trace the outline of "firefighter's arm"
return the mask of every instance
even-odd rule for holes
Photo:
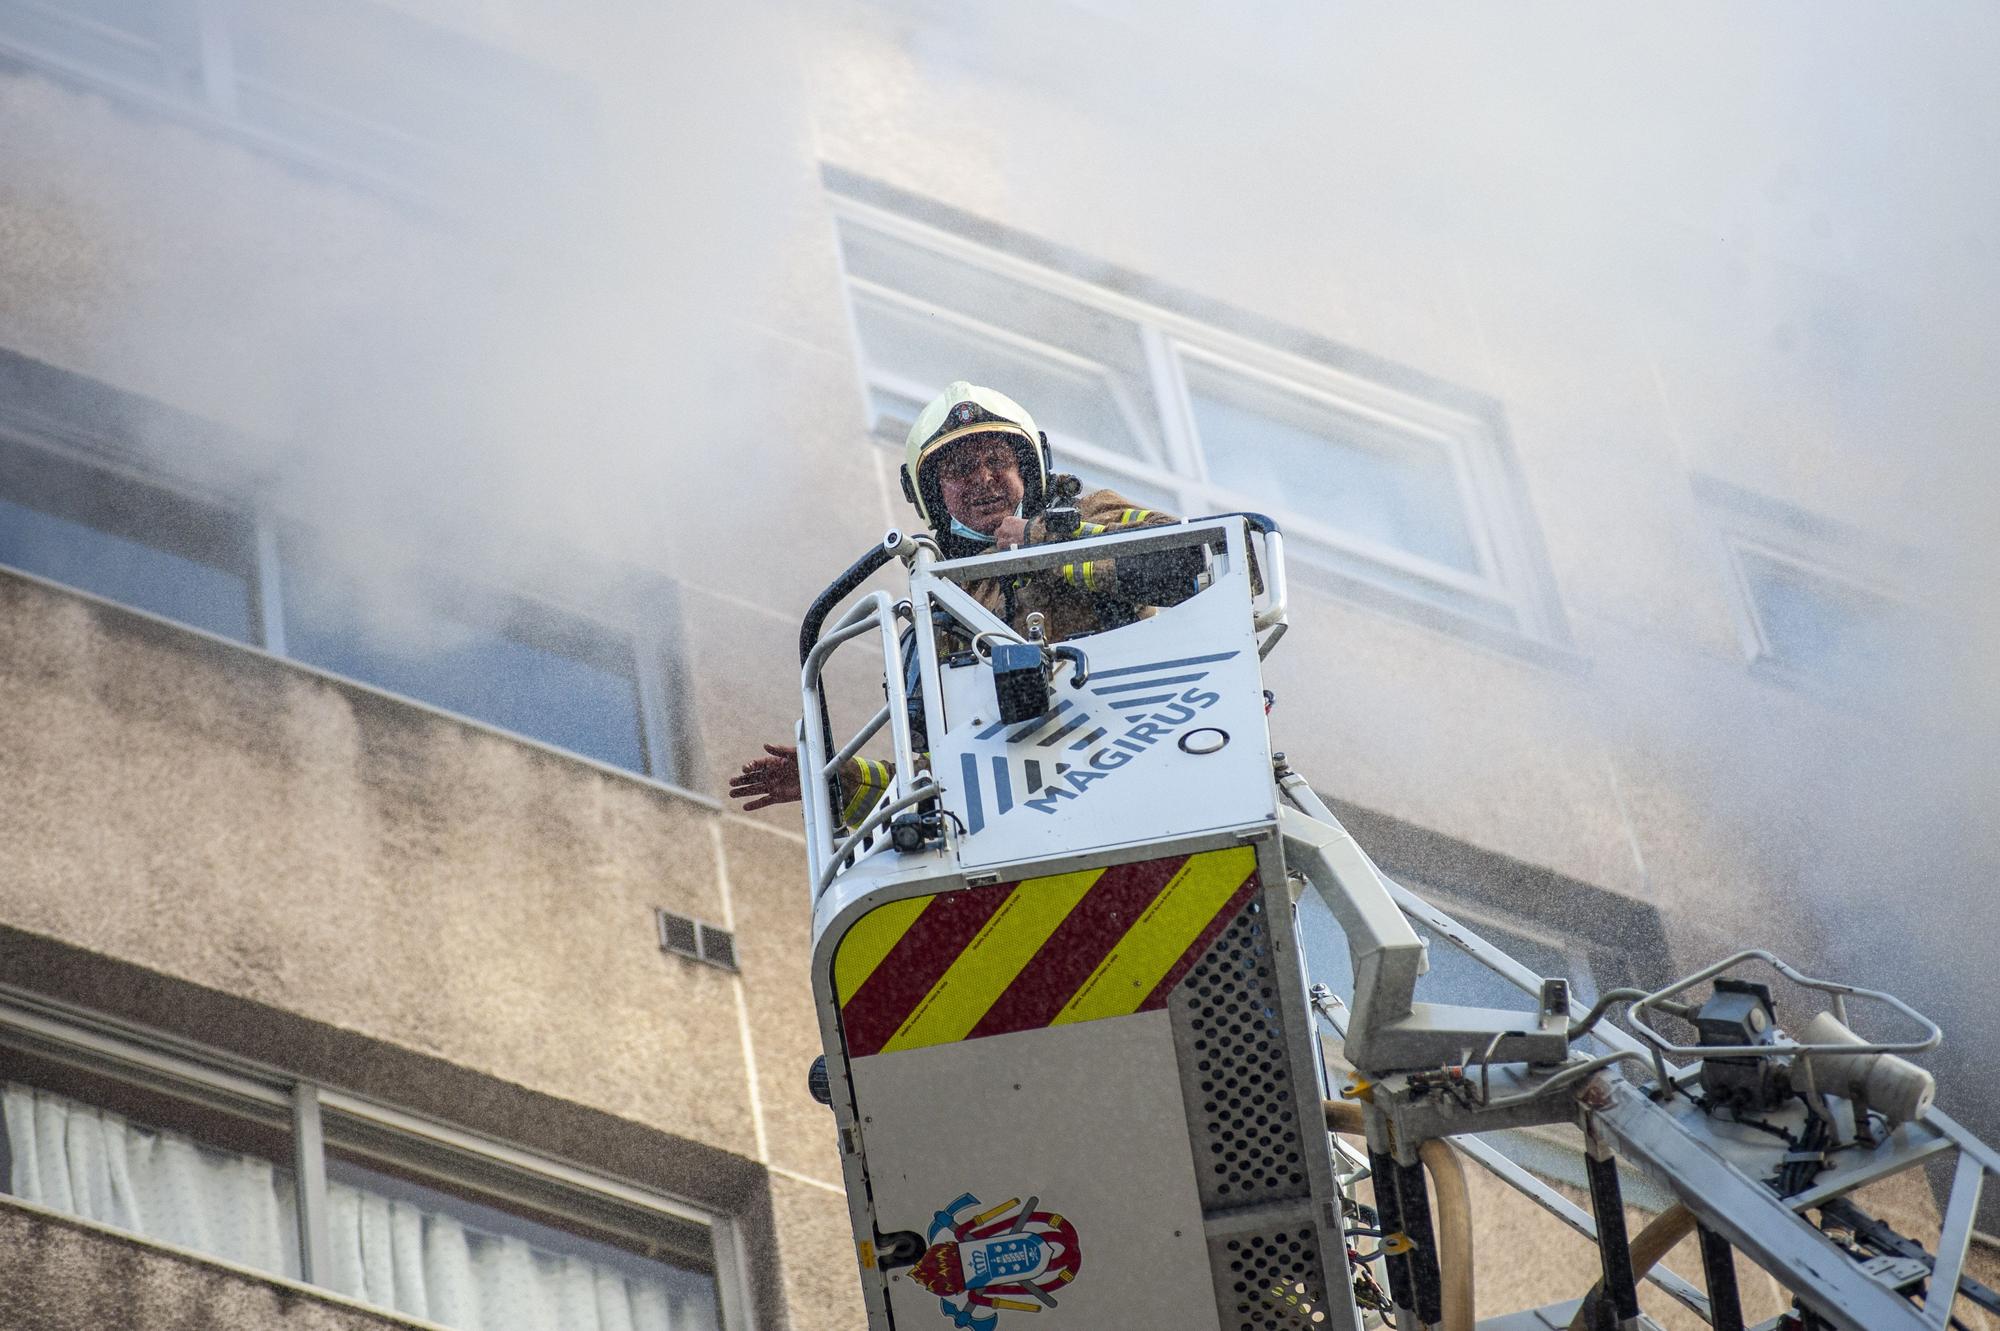
[[[730,796],[744,801],[745,812],[799,800],[800,778],[796,752],[790,748],[768,744],[763,746],[767,756],[749,761],[730,781]],[[888,788],[894,776],[894,764],[857,757],[850,758],[839,773],[839,822],[852,827],[865,817]]]
[[[1051,532],[1046,516],[1039,516],[1025,525],[1028,545],[1087,539],[1115,532],[1171,524],[1179,520],[1172,515],[1132,504],[1109,491],[1096,491],[1077,500],[1077,508],[1082,519],[1072,533]],[[1066,563],[1054,570],[1055,576],[1079,589],[1092,594],[1120,594],[1142,596],[1153,590],[1144,579],[1139,587],[1127,588],[1120,586],[1118,564],[1115,557],[1099,557]]]
[[[857,756],[849,759],[839,772],[840,804],[837,822],[848,827],[857,827],[888,789],[896,772],[893,763],[868,759]]]
[[[1158,598],[1184,594],[1190,578],[1199,570],[1192,552],[1158,556],[1127,556],[1127,577],[1120,583],[1116,561],[1110,557],[1064,566],[1057,572],[1063,579],[1090,593],[1121,595],[1142,603],[1164,604],[1169,602]],[[1072,536],[1039,534],[1035,522],[1028,525],[1029,544],[1088,538],[1119,531],[1172,524],[1181,520],[1173,515],[1133,505],[1110,491],[1098,491],[1077,501],[1084,518]],[[1264,583],[1254,543],[1247,551],[1253,595],[1263,595]]]

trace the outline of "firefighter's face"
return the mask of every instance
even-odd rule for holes
[[[965,526],[990,535],[1006,517],[1013,516],[1024,498],[1025,488],[1014,447],[1004,439],[974,437],[952,446],[938,462],[938,483],[946,511]]]

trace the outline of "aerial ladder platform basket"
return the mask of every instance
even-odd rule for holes
[[[1486,1328],[1650,1327],[1635,1294],[1646,1279],[1722,1331],[1743,1327],[1731,1256],[1741,1251],[1798,1296],[1788,1326],[1897,1331],[1946,1327],[1944,1288],[1992,1297],[1961,1275],[1979,1187],[1995,1156],[1932,1106],[1927,1076],[1899,1057],[1936,1044],[1937,1028],[1890,996],[1804,977],[1766,953],[1744,953],[1657,993],[1614,991],[1581,1015],[1563,978],[1537,976],[1384,876],[1270,743],[1261,664],[1288,624],[1283,539],[1266,519],[1234,515],[951,561],[927,538],[892,532],[821,595],[804,624],[800,769],[814,914],[813,983],[825,1053],[813,1090],[832,1107],[871,1328],[1211,1331],[1473,1327],[1466,1191],[1449,1179],[1461,1156],[1487,1167],[1599,1246],[1600,1283]],[[1935,1258],[1842,1200],[1853,1189],[1949,1150],[1961,1161]],[[1678,1199],[1708,1261],[1709,1292],[1632,1255],[1615,1159],[1648,1172]],[[1098,631],[1062,642],[1007,624],[975,592],[1038,577],[1110,585]],[[1523,994],[1514,1010],[1429,1004],[1413,996],[1426,956],[1411,921],[1442,930]],[[1481,1134],[1563,1122],[1584,1128],[1589,1212],[1509,1160]],[[1293,911],[1304,891],[1323,898],[1347,940],[1349,985],[1336,996],[1306,974]],[[851,733],[835,730],[827,667],[842,651],[871,653],[884,681],[879,708]],[[1764,964],[1832,1000],[1795,1041],[1776,1025],[1767,986],[1740,973]],[[871,744],[889,748],[892,780],[870,808],[844,810],[840,773]],[[1863,1040],[1846,1026],[1850,1000],[1872,1001],[1907,1031],[1899,1041]],[[1777,1175],[1804,1183],[1788,1197],[1765,1180],[1805,1138],[1838,1164]],[[892,565],[907,577],[907,592],[857,591]],[[1322,1031],[1345,1037],[1337,1072],[1323,1054]],[[1794,1145],[1740,1127],[1746,1116],[1777,1127]],[[1601,1018],[1626,1002],[1631,1032]]]

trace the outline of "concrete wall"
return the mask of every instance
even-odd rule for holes
[[[354,1304],[163,1250],[156,1246],[0,1199],[0,1322],[19,1331],[83,1331],[116,1326],[161,1331],[192,1331],[197,1328],[282,1328],[286,1331],[362,1331],[411,1325],[407,1320],[362,1309]]]
[[[796,841],[672,793],[183,631],[0,573],[0,837],[10,848],[0,881],[9,981],[373,1095],[509,1138],[583,1160],[753,1220],[771,1296],[802,1326],[858,1325],[838,1168],[825,1111],[805,1096],[805,1071],[817,1044],[808,989],[802,851]],[[737,929],[740,975],[661,953],[652,920],[657,906]]]

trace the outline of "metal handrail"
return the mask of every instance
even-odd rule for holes
[[[886,703],[842,748],[829,759],[818,774],[822,780],[836,773],[871,739],[888,723],[890,708]]]
[[[897,604],[886,591],[873,591],[828,623],[837,604],[891,559],[901,559],[915,575],[945,574],[930,590],[952,613],[997,624],[981,607],[976,615],[952,577],[1010,575],[1076,559],[1078,544],[1139,552],[1201,544],[1247,559],[1258,536],[1265,592],[1251,602],[1253,628],[1261,634],[1259,657],[1266,655],[1286,629],[1288,606],[1282,537],[1274,524],[1255,515],[1229,514],[1089,538],[1084,542],[1059,542],[947,561],[928,538],[892,530],[816,599],[801,634],[801,724],[796,733],[809,871],[816,900],[890,816],[944,790],[931,774],[918,775],[925,756],[915,751],[909,710],[892,697],[845,743],[836,744],[822,681],[827,663],[840,648],[875,631],[879,633],[885,680],[901,681],[905,668],[897,630]],[[858,829],[843,836],[838,827],[837,773],[886,726],[891,730],[898,780],[912,783],[907,794],[887,793]],[[911,606],[909,613],[920,642],[932,627],[929,604]]]
[[[871,835],[894,815],[908,808],[940,795],[941,787],[926,774],[919,776],[913,790],[892,800],[886,793],[862,823],[835,848],[815,877],[813,895],[815,903],[845,865],[849,856],[862,847]]]
[[[885,799],[859,830],[835,846],[836,824],[829,778],[886,724],[890,728],[895,762],[899,773],[915,773],[918,764],[906,709],[888,704],[874,714],[858,734],[829,756],[833,738],[828,727],[802,721],[797,733],[801,794],[807,828],[807,857],[816,900],[847,855],[863,843],[867,832],[880,825],[889,801]],[[901,656],[895,603],[887,592],[877,590],[848,610],[804,653],[801,678],[802,717],[827,717],[821,681],[827,661],[843,645],[876,630],[885,665],[885,678],[901,679]]]
[[[1671,1087],[1666,1059],[1671,1056],[1697,1059],[1827,1054],[1844,1056],[1874,1053],[1909,1054],[1931,1051],[1942,1041],[1942,1032],[1935,1023],[1890,993],[1807,976],[1765,949],[1745,949],[1635,1001],[1626,1012],[1627,1022],[1651,1050],[1663,1089]],[[1920,1039],[1894,1042],[1806,1043],[1788,1040],[1762,1045],[1724,1046],[1675,1044],[1647,1023],[1643,1016],[1698,984],[1713,979],[1745,961],[1761,960],[1798,985],[1826,993],[1834,997],[1833,1015],[1843,1025],[1847,1025],[1846,999],[1855,996],[1885,1003],[1923,1027],[1928,1033]]]
[[[1288,590],[1282,533],[1274,528],[1264,534],[1264,577],[1266,592],[1266,608],[1255,614],[1253,625],[1260,632],[1270,630],[1259,644],[1259,659],[1265,659],[1288,629]]]

